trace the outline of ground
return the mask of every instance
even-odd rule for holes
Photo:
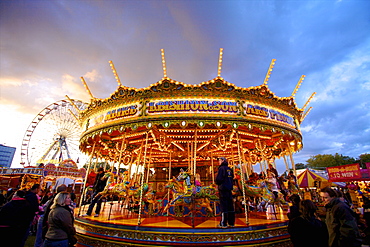
[[[26,243],[25,243],[24,247],[33,247],[34,245],[35,240],[35,236],[30,235],[27,239]]]

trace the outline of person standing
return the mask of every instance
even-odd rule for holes
[[[289,198],[292,204],[289,208],[289,213],[288,211],[287,215],[290,221],[297,217],[301,215],[301,213],[299,207],[300,207],[299,205],[301,201],[301,199],[299,195],[298,194],[294,194],[289,197]]]
[[[218,186],[220,200],[221,220],[218,226],[221,228],[234,227],[235,223],[235,213],[234,209],[232,192],[233,186],[233,182],[234,174],[232,169],[228,165],[226,158],[222,157],[218,159],[220,165],[218,168],[218,172],[216,178],[216,183]]]
[[[43,247],[45,236],[49,227],[48,221],[48,217],[52,207],[53,206],[55,197],[61,192],[66,191],[67,187],[65,184],[62,184],[58,186],[57,187],[54,195],[51,195],[49,200],[43,205],[43,209],[44,213],[41,216],[38,222],[34,247]]]
[[[77,239],[75,237],[76,231],[73,225],[74,220],[72,211],[70,208],[71,200],[70,196],[68,192],[61,192],[56,195],[52,208],[48,216],[48,221],[49,227],[45,237],[44,247],[68,247],[73,246],[77,243]]]
[[[361,246],[361,242],[359,240],[360,236],[358,226],[352,210],[348,205],[337,197],[337,193],[329,187],[325,187],[320,191],[320,195],[322,199],[326,209],[326,222],[329,234],[329,247],[357,247]]]
[[[279,175],[278,174],[277,170],[276,169],[271,162],[270,164],[269,162],[268,169],[266,171],[268,176],[270,173],[273,177],[277,179]]]
[[[289,234],[294,247],[313,247],[311,246],[320,247],[328,247],[328,232],[326,224],[317,218],[316,213],[317,208],[315,204],[310,200],[304,200],[299,203],[299,207],[301,215],[293,219],[289,222],[288,229]]]
[[[101,167],[100,167],[96,176],[96,178],[93,189],[94,189],[94,193],[93,194],[91,203],[86,213],[87,214],[81,215],[84,216],[91,216],[92,212],[94,208],[95,204],[97,204],[97,206],[95,210],[95,214],[94,217],[98,217],[100,213],[101,209],[102,200],[101,199],[102,195],[99,194],[100,191],[101,193],[104,189],[106,185],[107,180],[104,176],[105,173],[103,168]]]
[[[26,236],[29,230],[30,224],[30,220],[34,216],[34,212],[30,206],[30,204],[25,198],[26,192],[19,190],[14,193],[12,200],[7,203],[1,208],[0,213],[0,240],[1,246],[24,247],[24,236]]]
[[[30,218],[26,219],[29,221],[29,227],[26,233],[23,237],[23,245],[26,242],[29,235],[31,229],[31,225],[36,215],[36,214],[39,210],[39,199],[37,195],[39,192],[41,188],[40,184],[34,184],[31,188],[31,189],[26,192],[25,199],[29,202],[31,210],[33,211],[33,215],[30,215]]]

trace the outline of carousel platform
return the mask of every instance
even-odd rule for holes
[[[82,217],[76,215],[75,224],[77,232],[78,246],[92,246],[97,247],[108,246],[112,247],[121,246],[281,246],[283,247],[292,246],[287,229],[288,219],[284,211],[271,215],[261,212],[250,212],[248,219],[249,224],[246,223],[246,218],[244,213],[236,215],[235,227],[223,228],[218,228],[220,217],[196,217],[150,216],[146,214],[140,216],[139,222],[139,215],[125,209],[121,209],[118,204],[114,204],[106,203],[103,207],[101,214],[97,217],[92,216]],[[83,215],[87,209],[87,205],[82,207],[80,214]],[[76,213],[80,210],[77,208]]]

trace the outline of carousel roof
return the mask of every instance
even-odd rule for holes
[[[80,138],[80,149],[87,153],[93,153],[98,157],[108,160],[126,163],[146,158],[159,165],[166,164],[169,160],[186,163],[193,159],[199,162],[208,160],[214,157],[225,156],[235,160],[240,159],[244,162],[255,163],[299,151],[302,147],[302,136],[300,130],[300,125],[311,108],[305,112],[306,105],[299,109],[293,97],[304,77],[303,75],[292,95],[288,97],[277,97],[268,87],[267,82],[275,60],[273,60],[263,84],[255,87],[243,88],[228,82],[220,76],[220,69],[216,78],[196,85],[187,84],[170,79],[166,74],[166,70],[164,65],[164,77],[159,81],[145,88],[130,88],[122,85],[112,63],[112,68],[118,83],[117,89],[107,99],[98,99],[93,96],[83,80],[86,87],[91,96],[91,102],[85,110],[80,112],[78,119],[85,130]]]

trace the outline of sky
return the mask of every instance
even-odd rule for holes
[[[313,92],[317,93],[308,106],[313,107],[301,125],[304,148],[293,156],[295,163],[305,163],[307,159],[318,154],[340,154],[356,158],[370,151],[370,1],[343,0],[335,1],[180,1],[126,1],[110,0],[40,1],[0,0],[0,112],[2,117],[0,123],[0,144],[18,148],[11,167],[20,167],[20,150],[24,134],[32,121],[46,106],[64,99],[66,95],[89,103],[90,98],[79,78],[84,77],[93,95],[99,98],[107,98],[118,87],[108,61],[113,61],[122,84],[129,87],[143,88],[160,80],[163,76],[160,48],[165,50],[168,78],[190,84],[196,84],[216,78],[219,50],[223,48],[223,62],[221,76],[227,81],[241,87],[257,86],[262,84],[271,60],[277,60],[268,84],[270,90],[280,97],[290,97],[301,75],[307,75],[295,96],[298,106],[302,107]],[[279,171],[284,170],[283,162],[277,161]]]

